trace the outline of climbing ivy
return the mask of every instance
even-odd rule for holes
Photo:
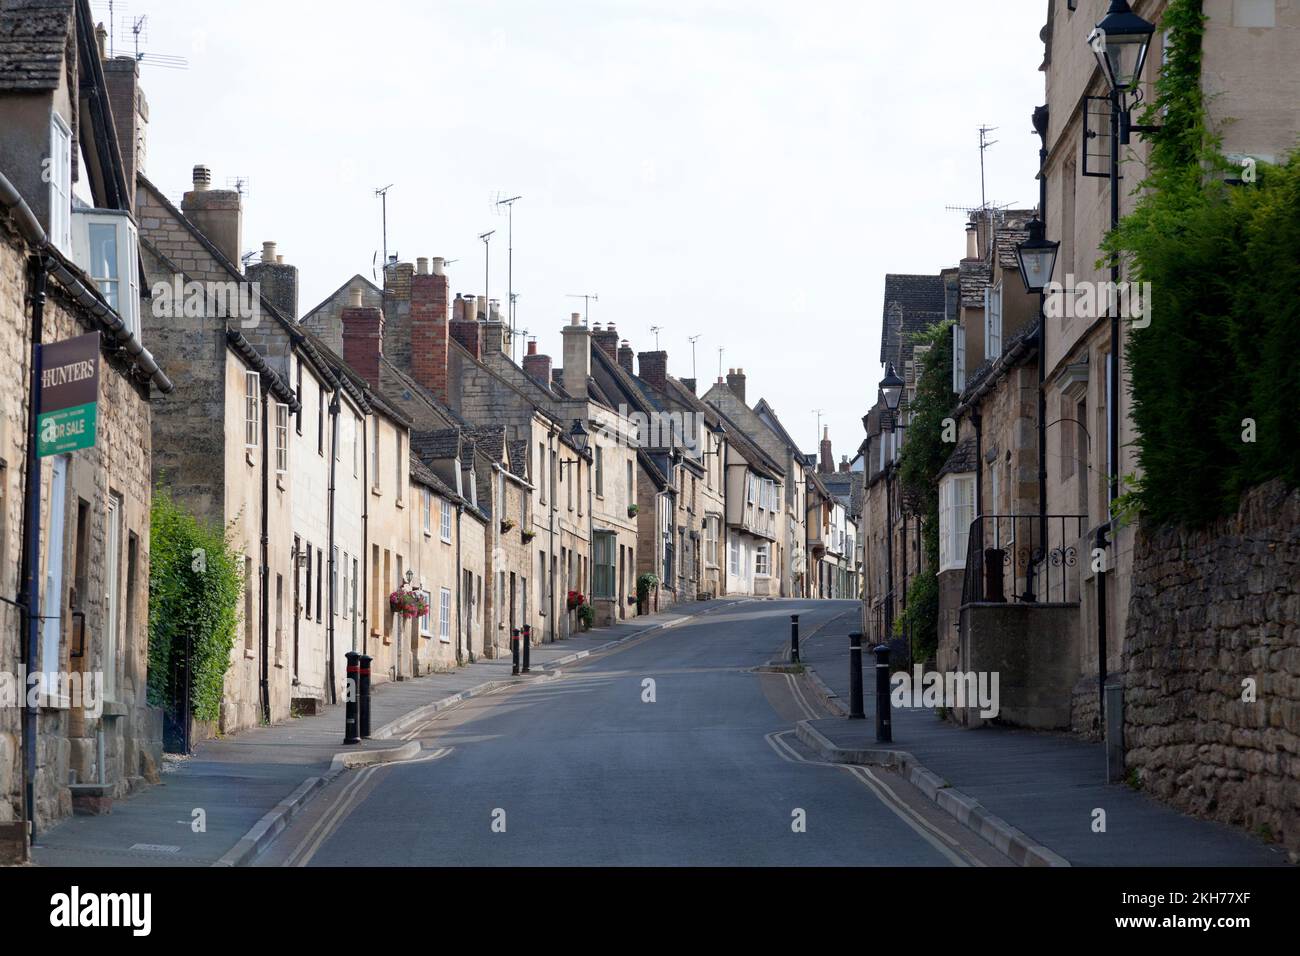
[[[224,680],[238,628],[238,609],[244,586],[241,554],[231,547],[227,530],[204,524],[176,504],[162,485],[154,489],[151,511],[149,601],[149,701],[156,706],[169,707],[183,691],[183,666],[187,639],[191,640],[191,705],[195,720],[213,721],[219,717]]]
[[[1231,163],[1220,151],[1221,137],[1209,129],[1201,77],[1205,17],[1200,0],[1171,0],[1161,24],[1169,33],[1167,60],[1141,122],[1158,126],[1139,203],[1102,245],[1106,253],[1122,257],[1130,280],[1151,283],[1150,327],[1130,330],[1125,356],[1132,387],[1132,410],[1141,475],[1130,495],[1147,521],[1197,526],[1235,510],[1243,490],[1275,477],[1300,486],[1300,296],[1300,152],[1274,166],[1259,161],[1250,171]]]
[[[895,623],[896,630],[911,635],[913,660],[923,661],[934,657],[938,643],[939,592],[936,571],[939,565],[938,476],[941,468],[953,451],[954,445],[945,440],[945,420],[952,414],[952,351],[950,345],[952,322],[947,321],[912,336],[914,345],[930,348],[924,353],[915,396],[910,405],[912,419],[899,460],[899,489],[905,500],[915,502],[922,521],[922,543],[925,569],[909,583],[905,610]]]

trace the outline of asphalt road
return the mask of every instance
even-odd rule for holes
[[[411,732],[424,748],[413,762],[349,772],[313,801],[264,855],[258,865],[320,866],[585,865],[1006,865],[1006,860],[940,812],[896,775],[877,769],[834,767],[818,763],[791,733],[797,719],[823,715],[802,678],[752,670],[779,658],[789,639],[789,614],[799,611],[803,635],[858,609],[855,602],[751,601],[630,642],[554,675],[463,703]]]

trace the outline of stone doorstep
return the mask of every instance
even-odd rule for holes
[[[0,866],[14,866],[28,863],[26,840],[27,826],[25,822],[17,821],[6,823],[0,823]]]

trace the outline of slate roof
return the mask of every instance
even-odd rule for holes
[[[957,444],[957,446],[939,471],[940,478],[948,474],[972,472],[977,470],[977,462],[976,443],[974,437],[968,437]]]
[[[511,471],[518,477],[528,481],[527,468],[529,449],[529,440],[513,440],[507,443],[510,457]]]
[[[886,274],[882,316],[883,321],[880,359],[882,363],[894,361],[899,352],[900,343],[898,318],[901,314],[903,332],[919,331],[933,322],[927,322],[916,327],[915,313],[943,314],[945,307],[944,281],[942,275]]]
[[[415,431],[410,434],[410,449],[423,460],[442,460],[461,457],[461,431],[455,427],[430,431]]]
[[[466,430],[476,443],[479,449],[495,463],[500,464],[506,460],[506,450],[505,427],[501,425],[476,426]]]
[[[70,37],[73,0],[0,0],[0,90],[30,92],[57,89],[63,72],[64,58]]]

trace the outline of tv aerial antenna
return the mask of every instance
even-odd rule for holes
[[[388,258],[387,235],[387,192],[395,185],[391,183],[383,187],[374,189],[374,195],[381,199],[382,211],[382,240],[383,262],[384,268],[387,268]]]
[[[698,385],[696,362],[696,342],[702,337],[701,333],[693,336],[689,336],[688,339],[691,345],[692,357],[692,377],[697,379],[697,387]]]
[[[585,294],[569,294],[565,297],[576,298],[582,298],[584,301],[584,325],[589,325],[589,307],[591,301],[599,301],[598,295],[593,293]]]
[[[146,52],[141,51],[141,41],[148,41],[147,15],[131,18],[131,31],[134,43],[134,57],[137,63],[171,69],[183,70],[188,69],[188,62],[186,58],[172,55]],[[113,0],[109,1],[111,10]]]
[[[655,350],[659,352],[659,333],[665,328],[662,326],[650,326],[650,332],[655,335]]]
[[[998,142],[988,140],[988,134],[995,131],[998,127],[990,127],[982,125],[979,129],[980,145],[979,143],[980,155],[981,204],[981,208],[987,208],[987,203],[985,191],[985,151]]]

